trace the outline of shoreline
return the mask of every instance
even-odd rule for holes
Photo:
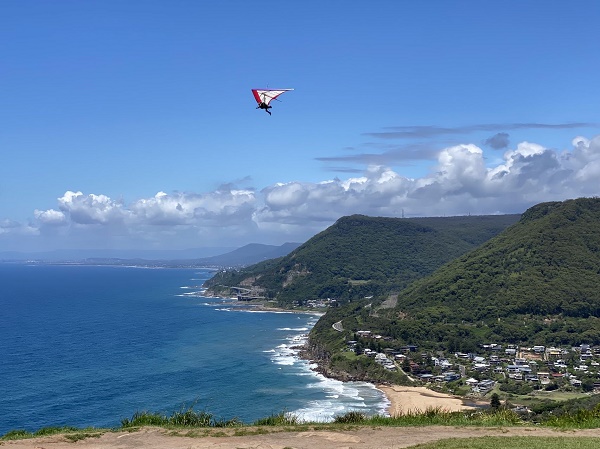
[[[384,393],[390,404],[388,411],[391,417],[414,413],[422,413],[429,409],[440,409],[446,412],[451,412],[472,410],[476,410],[480,407],[473,405],[467,405],[465,399],[461,397],[444,393],[440,393],[422,386],[413,386],[387,385],[377,384],[376,388]]]
[[[325,314],[325,312],[307,309],[291,309],[265,304],[271,301],[241,301],[236,298],[219,296],[207,290],[194,295],[195,296],[214,299],[215,298],[223,300],[223,302],[241,310],[253,310],[263,312],[288,313],[310,314],[313,315],[321,316]]]
[[[405,386],[393,384],[382,384],[366,380],[356,379],[332,372],[312,357],[305,341],[304,345],[294,347],[299,350],[297,354],[299,358],[317,364],[311,370],[322,375],[327,378],[344,382],[362,381],[370,384],[383,393],[383,401],[388,404],[387,411],[391,417],[412,413],[422,413],[429,409],[438,409],[449,412],[476,410],[481,406],[469,405],[475,403],[460,396],[437,392],[422,386]],[[266,301],[254,302],[241,302],[234,298],[227,298],[220,297],[230,303],[233,307],[243,310],[251,310],[264,312],[287,313],[298,313],[318,315],[324,315],[316,311],[302,310],[292,310],[266,305]],[[218,296],[209,296],[204,294],[201,296],[214,297]]]

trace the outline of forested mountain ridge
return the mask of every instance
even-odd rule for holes
[[[428,277],[416,281],[400,293],[395,307],[382,313],[387,319],[379,317],[369,321],[369,326],[377,328],[385,327],[394,338],[448,347],[456,344],[464,349],[485,341],[491,341],[548,345],[600,343],[600,223],[600,198],[582,198],[560,202],[543,203],[526,210],[519,222],[474,250],[447,264]]]
[[[542,203],[528,209],[518,222],[473,250],[449,262],[430,275],[417,280],[394,296],[395,301],[386,301],[382,298],[362,299],[328,310],[309,333],[309,357],[318,361],[325,372],[348,373],[355,378],[389,380],[390,374],[364,370],[365,357],[352,358],[345,355],[349,340],[356,340],[358,331],[368,331],[381,338],[377,341],[378,351],[397,350],[411,346],[425,353],[479,353],[484,344],[512,344],[529,347],[534,345],[568,347],[583,345],[600,345],[600,217],[600,198],[583,198],[561,202]],[[374,344],[372,340],[358,339],[361,346]]]
[[[414,285],[403,292],[399,307],[412,308],[416,305],[421,310],[425,304],[445,304],[456,310],[456,306],[464,307],[462,319],[474,321],[519,313],[530,314],[560,314],[584,317],[600,314],[600,200],[579,200],[562,203],[543,203],[526,211],[520,222],[509,230],[453,262],[425,280]]]
[[[268,261],[239,270],[219,273],[204,285],[215,293],[224,293],[227,289],[222,286],[242,286],[260,289],[265,296],[275,299],[284,306],[313,299],[334,298],[343,303],[368,296],[386,295],[391,291],[399,291],[417,279],[431,273],[445,263],[478,246],[518,221],[519,215],[408,218],[389,218],[355,215],[340,218],[335,224],[315,236],[283,258]]]

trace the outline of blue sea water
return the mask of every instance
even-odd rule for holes
[[[200,285],[213,274],[209,270],[187,269],[156,269],[102,266],[0,264],[0,435],[14,429],[36,430],[46,426],[114,427],[137,411],[161,412],[167,414],[190,407],[208,412],[218,419],[238,418],[246,423],[284,411],[293,413],[305,420],[330,421],[335,416],[350,410],[384,414],[388,404],[383,394],[371,384],[359,382],[344,383],[324,377],[312,371],[308,361],[299,359],[296,348],[318,319],[318,315],[254,311],[237,307],[226,299],[202,297]]]

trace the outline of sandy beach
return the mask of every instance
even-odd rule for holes
[[[457,411],[474,409],[475,407],[465,405],[461,397],[436,392],[423,387],[411,387],[395,385],[377,385],[377,388],[383,392],[389,400],[391,404],[389,408],[389,412],[392,417],[411,412],[422,412],[429,408],[440,408],[446,411]]]

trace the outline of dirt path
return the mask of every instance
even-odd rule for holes
[[[98,437],[71,442],[60,436],[56,436],[27,440],[0,442],[2,449],[186,449],[282,449],[286,448],[299,449],[397,449],[446,438],[461,438],[491,436],[557,436],[564,437],[583,436],[600,438],[600,429],[592,429],[572,431],[557,431],[546,428],[520,428],[516,427],[502,428],[434,427],[363,428],[345,431],[323,431],[283,432],[258,435],[236,436],[209,436],[199,437],[173,436],[163,429],[147,428],[131,433],[122,432],[106,433]]]

